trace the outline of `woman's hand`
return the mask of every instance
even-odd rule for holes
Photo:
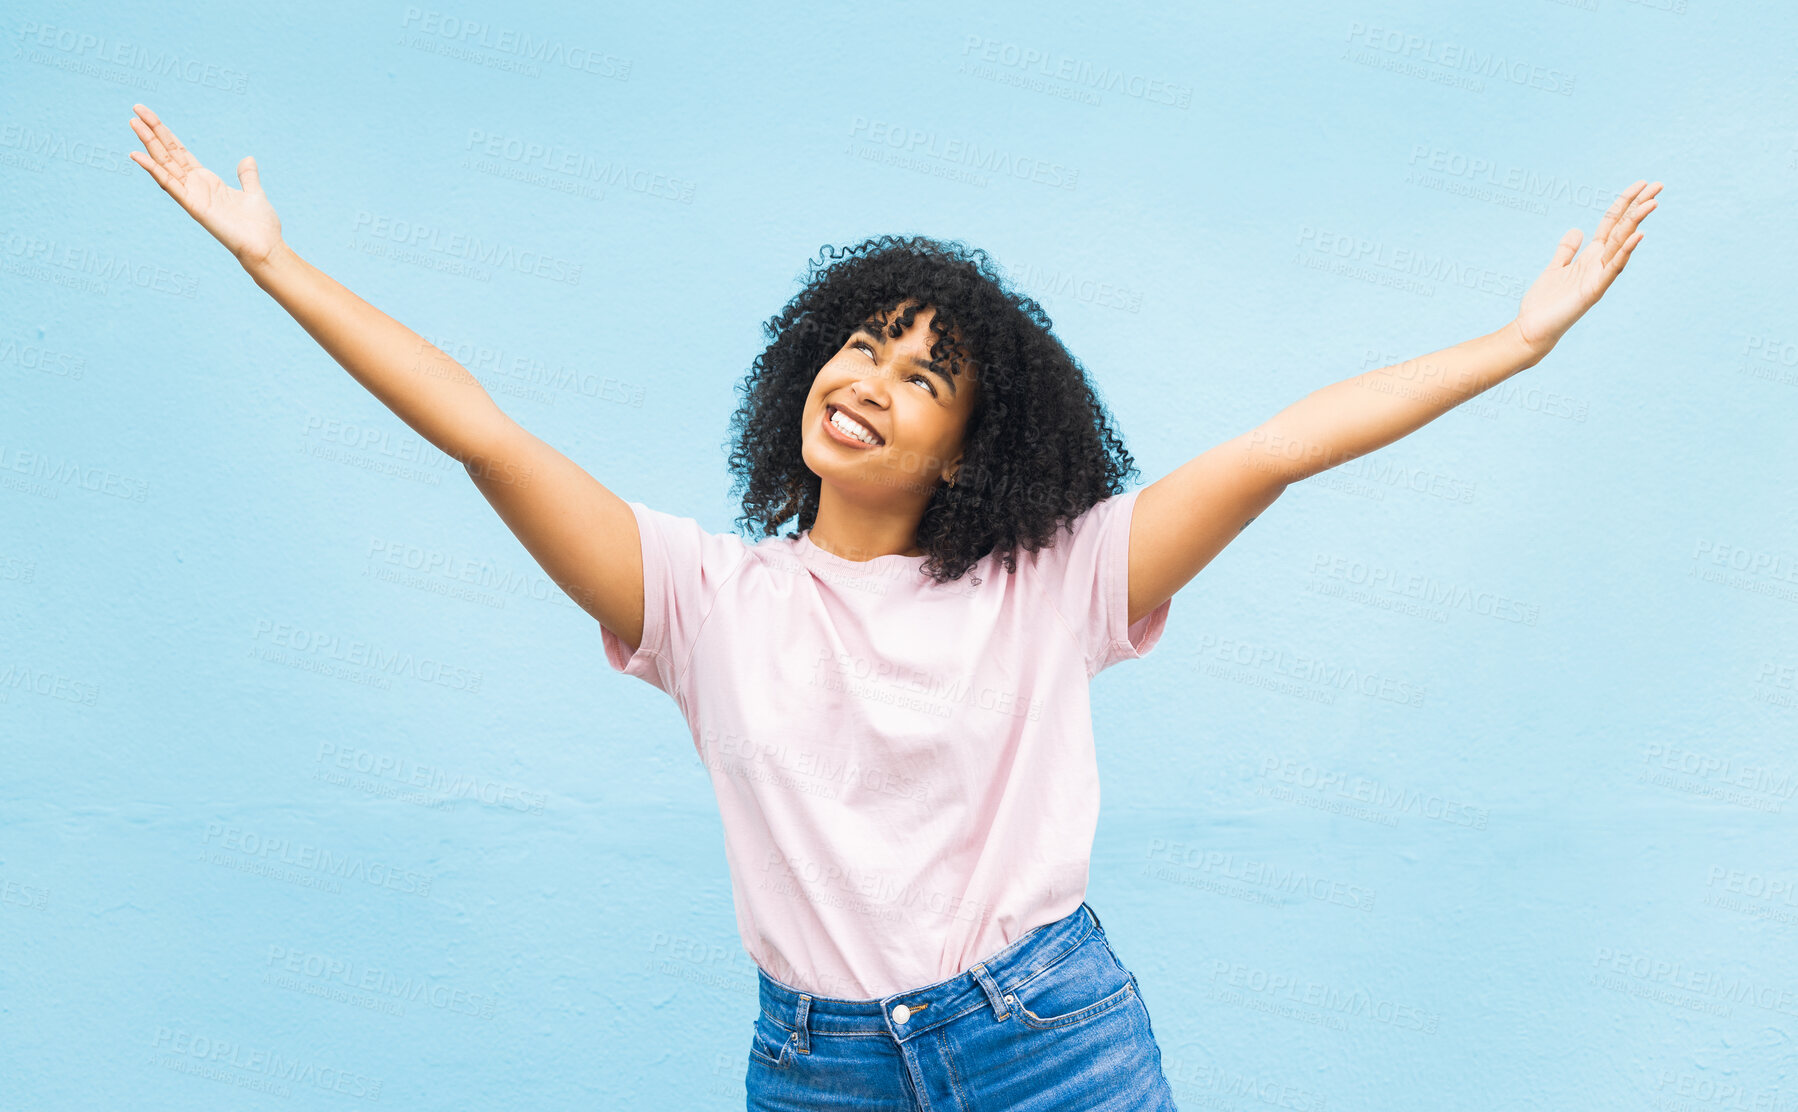
[[[1619,195],[1600,220],[1592,242],[1576,260],[1574,256],[1583,235],[1578,227],[1571,229],[1562,237],[1552,260],[1523,296],[1514,326],[1528,348],[1539,356],[1546,355],[1563,334],[1600,298],[1625,265],[1634,248],[1643,237],[1636,227],[1657,205],[1653,199],[1663,184],[1639,181]]]
[[[230,188],[214,173],[201,165],[152,111],[142,104],[135,104],[131,126],[148,151],[148,156],[133,150],[130,157],[149,172],[158,184],[247,268],[263,262],[282,243],[280,221],[261,188],[255,158],[246,155],[236,167],[242,190]]]

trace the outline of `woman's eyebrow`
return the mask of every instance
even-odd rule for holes
[[[958,393],[955,376],[945,373],[935,362],[922,360],[913,355],[907,361],[910,365],[933,374],[947,384],[952,397]],[[883,348],[887,345],[887,340],[882,333],[868,323],[864,323],[856,328],[851,334],[852,338],[857,335],[867,335]]]

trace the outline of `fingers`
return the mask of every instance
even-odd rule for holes
[[[1618,245],[1632,232],[1646,214],[1657,207],[1657,203],[1651,199],[1649,191],[1644,191],[1631,204],[1620,219],[1614,223],[1607,238],[1607,245],[1614,249]],[[1658,192],[1658,182],[1654,191]]]
[[[1663,183],[1657,181],[1651,184],[1644,179],[1640,179],[1622,191],[1607,209],[1598,226],[1591,242],[1595,245],[1587,254],[1597,254],[1600,265],[1620,267],[1619,254],[1623,244],[1635,231],[1641,220],[1658,205],[1653,199],[1661,190]]]
[[[1594,235],[1594,242],[1603,244],[1617,219],[1635,197],[1647,184],[1646,180],[1640,180],[1621,192],[1604,213]]]
[[[145,168],[162,188],[178,201],[181,201],[181,185],[173,181],[168,173],[153,159],[138,151],[133,151],[128,154],[136,163]]]
[[[1621,271],[1635,247],[1643,238],[1643,233],[1638,231],[1628,238],[1607,264],[1608,268],[1614,273]]]
[[[153,138],[160,146],[163,153],[159,154],[154,146],[150,151],[165,165],[178,172],[177,177],[184,177],[186,172],[200,168],[200,164],[180,142],[155,113],[146,106],[138,104],[133,107],[139,119],[133,121],[133,128],[144,139],[144,132],[139,128],[147,128],[151,137],[145,140],[147,147]]]
[[[1634,211],[1634,215],[1619,223],[1614,229],[1604,248],[1604,256],[1602,261],[1609,265],[1613,263],[1620,257],[1623,244],[1633,236],[1639,238],[1640,234],[1637,230],[1639,223],[1655,206],[1651,201],[1647,207]]]
[[[159,185],[173,197],[180,201],[185,192],[183,171],[173,165],[166,149],[141,116],[150,110],[141,105],[136,105],[139,116],[134,116],[130,121],[131,127],[149,153],[147,157],[136,151],[130,152],[132,158],[150,172]]]
[[[238,165],[237,170],[238,178],[245,192],[259,195],[263,192],[259,180],[259,171],[253,156],[245,156]]]
[[[1637,228],[1643,219],[1659,205],[1653,198],[1660,191],[1662,183],[1656,182],[1638,194],[1621,219],[1614,224],[1604,243],[1602,261],[1605,265],[1620,268],[1627,255],[1623,249],[1627,242],[1631,250],[1640,237]]]
[[[1615,228],[1613,232],[1619,242],[1627,238],[1629,231],[1649,213],[1659,206],[1657,198],[1663,184],[1657,181],[1637,195],[1631,207],[1634,217],[1628,220],[1629,226],[1620,233]]]
[[[139,118],[133,118],[130,122],[131,127],[159,168],[172,179],[180,180],[185,178],[185,169],[174,161],[170,153],[157,137],[152,129]]]

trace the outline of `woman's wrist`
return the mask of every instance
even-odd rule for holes
[[[1555,347],[1554,340],[1544,344],[1539,342],[1533,343],[1524,336],[1518,318],[1513,318],[1503,331],[1508,339],[1515,347],[1524,366],[1532,366],[1546,356]]]
[[[239,262],[250,276],[260,283],[266,275],[278,267],[297,258],[296,254],[288,247],[284,240],[277,240],[273,247],[264,255],[239,255]]]

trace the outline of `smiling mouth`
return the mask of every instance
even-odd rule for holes
[[[844,417],[847,422],[871,437],[871,441],[858,440],[836,428],[832,416],[841,410],[834,405],[827,405],[824,414],[824,424],[831,427],[838,435],[867,447],[874,447],[883,446],[885,442],[881,436],[844,412]]]

